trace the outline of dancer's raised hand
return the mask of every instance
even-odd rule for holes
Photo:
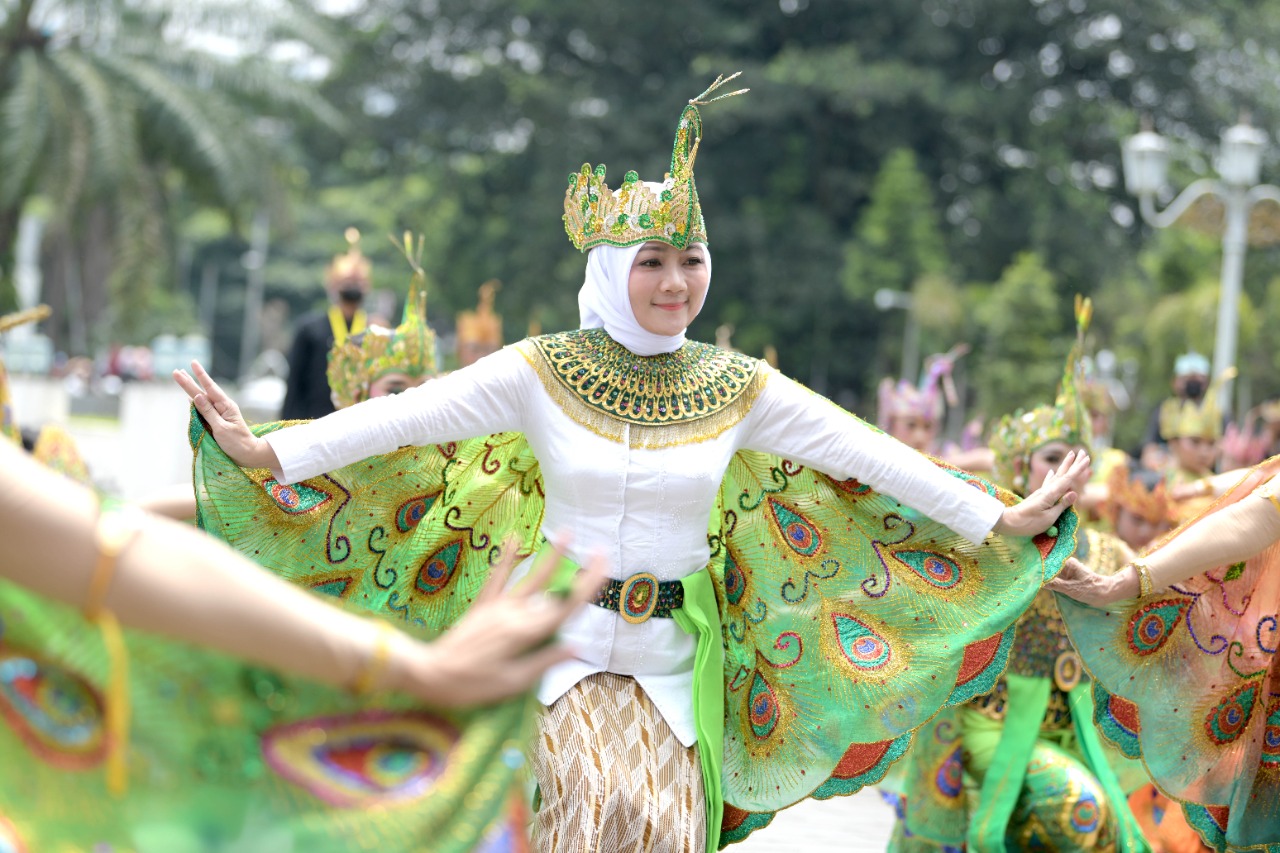
[[[1015,506],[1006,509],[994,528],[994,532],[1001,534],[1027,536],[1037,535],[1052,526],[1066,509],[1075,503],[1091,476],[1090,457],[1082,451],[1070,451],[1056,470],[1051,470],[1040,487]]]
[[[194,377],[183,370],[175,370],[172,376],[188,395],[192,402],[208,424],[218,445],[237,464],[244,467],[279,469],[279,462],[268,442],[253,435],[243,417],[237,404],[223,391],[198,362],[192,361]]]

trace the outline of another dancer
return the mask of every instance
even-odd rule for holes
[[[962,708],[948,710],[920,732],[909,756],[891,851],[898,853],[966,849],[975,853],[1013,849],[1051,849],[1059,851],[1138,851],[1146,848],[1126,802],[1126,794],[1092,728],[1087,679],[1050,593],[1041,592],[1018,624],[1007,671],[988,695],[980,696]],[[992,442],[998,480],[1022,494],[1035,490],[1062,459],[1089,447],[1090,418],[1081,396],[1081,351],[1091,309],[1086,301],[1076,306],[1081,335],[1069,356],[1055,403],[1002,418]],[[1126,563],[1132,552],[1115,538],[1091,529],[1080,537],[1076,555],[1102,573],[1115,571]]]
[[[1276,695],[1280,677],[1276,656],[1277,612],[1280,608],[1280,457],[1274,457],[1253,470],[1199,518],[1165,538],[1156,549],[1112,576],[1102,578],[1072,560],[1051,586],[1056,592],[1068,627],[1095,679],[1098,726],[1130,756],[1140,757],[1159,789],[1181,804],[1186,818],[1209,846],[1219,851],[1280,851],[1280,698]]]

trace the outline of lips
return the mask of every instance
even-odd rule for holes
[[[675,311],[684,309],[688,303],[682,302],[681,303],[667,304],[654,303],[654,307],[655,307],[661,310],[674,312]]]

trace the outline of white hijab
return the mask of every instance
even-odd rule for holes
[[[584,284],[579,293],[580,329],[604,328],[611,338],[639,356],[649,356],[673,352],[685,343],[685,333],[672,336],[657,335],[644,329],[636,319],[630,302],[628,284],[632,265],[643,244],[624,248],[600,245],[589,250]],[[711,267],[710,254],[704,245],[704,255],[709,278]]]

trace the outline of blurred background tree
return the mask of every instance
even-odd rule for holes
[[[235,376],[244,301],[245,214],[271,186],[272,245],[266,272],[267,295],[297,313],[323,300],[321,273],[347,225],[360,226],[375,262],[375,287],[402,292],[407,279],[384,236],[407,228],[427,233],[431,320],[447,335],[454,313],[473,304],[477,285],[493,277],[505,281],[498,301],[512,339],[536,319],[545,331],[573,327],[583,262],[563,236],[559,210],[566,175],[586,161],[607,163],[614,183],[630,168],[657,178],[665,170],[678,109],[720,72],[742,69],[751,94],[707,107],[697,175],[716,261],[712,297],[691,333],[707,341],[722,322],[735,326],[734,345],[756,356],[772,343],[786,371],[868,417],[875,382],[898,369],[905,316],[877,311],[871,300],[878,287],[918,290],[923,356],[967,340],[976,351],[961,363],[971,398],[989,417],[1050,399],[1072,333],[1071,296],[1091,293],[1100,305],[1090,341],[1136,363],[1135,413],[1121,418],[1122,437],[1166,391],[1174,354],[1187,346],[1207,347],[1212,331],[1218,244],[1176,232],[1152,235],[1121,186],[1119,143],[1145,113],[1178,148],[1176,184],[1210,173],[1217,132],[1248,108],[1258,126],[1274,132],[1280,119],[1278,0],[918,0],[890,4],[871,0],[685,0],[676,16],[633,5],[561,0],[327,0],[309,14],[302,3],[260,3],[281,21],[220,30],[216,18],[235,1],[205,2],[201,27],[256,47],[221,56],[197,39],[111,41],[15,24],[33,3],[9,1],[0,64],[6,134],[25,127],[18,84],[28,54],[53,72],[54,46],[88,57],[112,75],[119,63],[149,62],[191,98],[209,97],[227,108],[204,116],[223,146],[257,146],[225,155],[219,170],[202,136],[181,127],[152,87],[109,86],[139,104],[134,135],[168,215],[128,231],[145,256],[171,258],[140,301],[157,305],[160,292],[197,303],[212,274],[220,284],[201,317],[213,325],[219,372]],[[1275,351],[1255,332],[1240,356],[1256,399],[1280,391]],[[1274,314],[1276,249],[1253,249],[1248,256],[1246,288],[1250,303]],[[48,2],[51,8],[109,7],[142,32],[153,19],[174,30],[178,17],[159,3]],[[68,172],[31,161],[42,194],[56,199]],[[102,286],[120,264],[114,256],[83,276]],[[136,336],[119,310],[109,315],[109,338]],[[10,158],[35,150],[7,140],[0,151],[8,178]],[[208,208],[224,211],[221,229],[209,229]],[[227,82],[243,72],[261,88]],[[1263,176],[1278,164],[1272,149]]]
[[[19,0],[8,3],[0,24],[0,274],[0,311],[14,307],[14,253],[20,215],[34,198],[45,201],[46,298],[53,302],[72,346],[84,350],[95,330],[112,339],[143,340],[162,331],[185,331],[195,320],[182,287],[175,287],[175,214],[183,205],[220,210],[235,224],[256,208],[288,209],[276,173],[287,161],[288,127],[272,118],[305,118],[337,130],[345,121],[302,75],[298,59],[316,60],[339,49],[332,22],[312,12],[305,3],[194,2],[127,2],[123,0]]]

